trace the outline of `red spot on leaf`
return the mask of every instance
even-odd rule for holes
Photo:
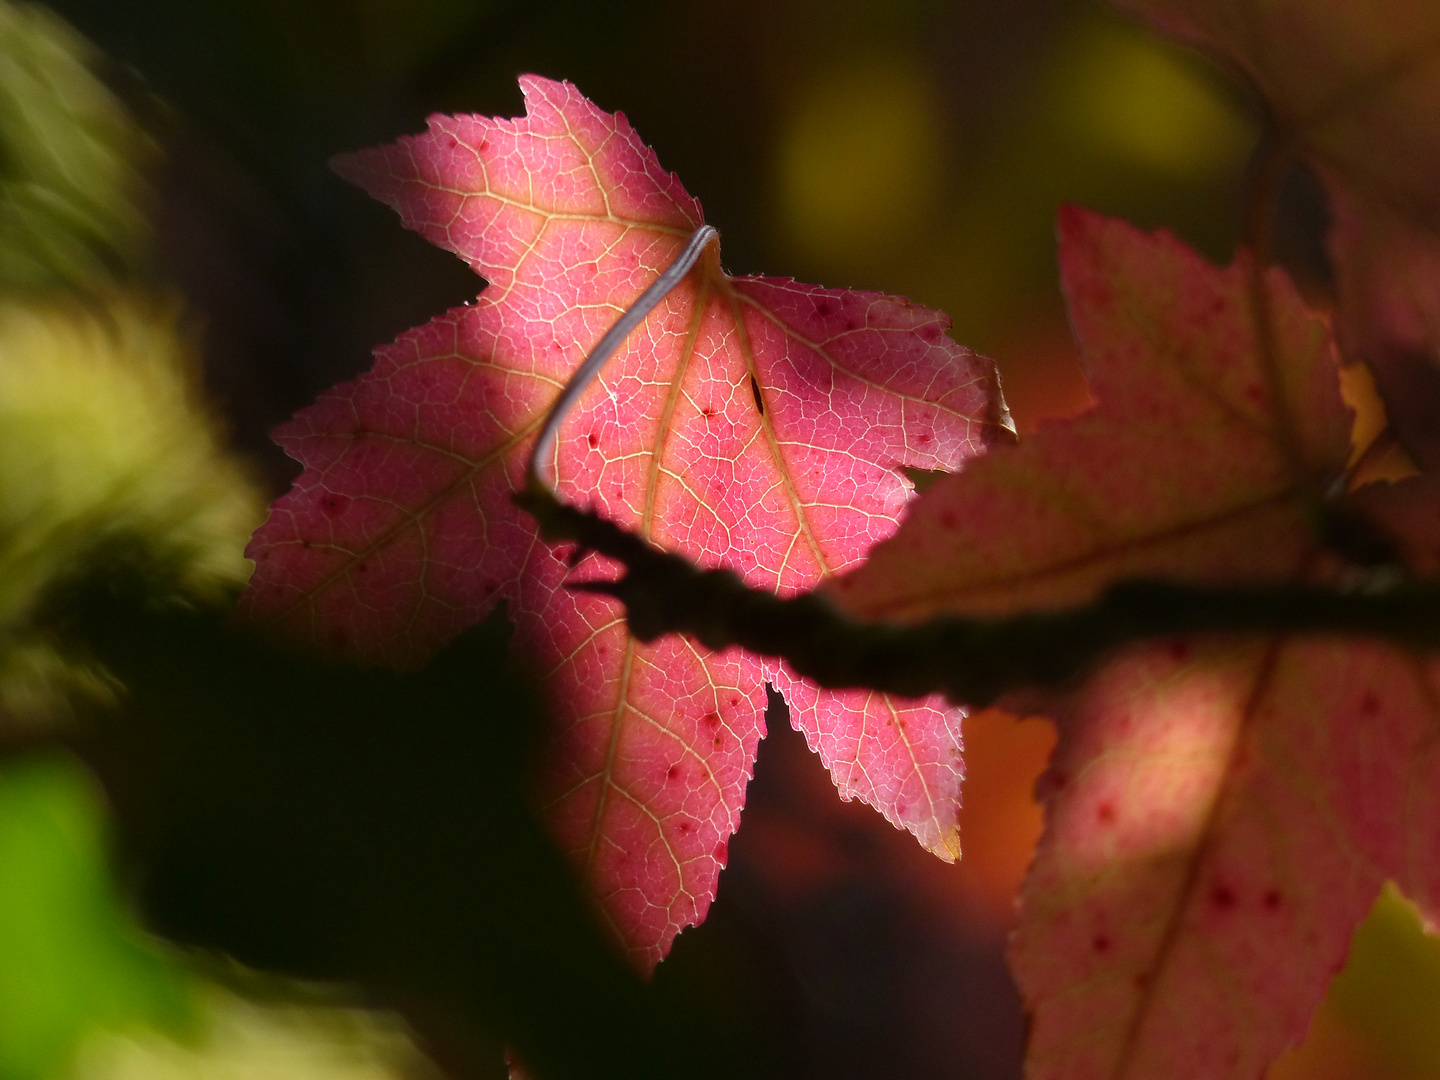
[[[1212,888],[1209,895],[1209,901],[1212,907],[1218,910],[1227,911],[1235,907],[1237,900],[1235,893],[1227,884],[1219,883]]]
[[[1036,786],[1037,797],[1046,797],[1062,793],[1068,785],[1070,776],[1063,768],[1052,767],[1041,774]]]
[[[1112,945],[1110,938],[1103,934],[1097,934],[1092,940],[1092,947],[1096,953],[1105,953],[1109,951]]]
[[[1108,801],[1103,801],[1096,807],[1096,816],[1097,820],[1103,823],[1111,823],[1115,821],[1117,814],[1117,810],[1114,804]]]

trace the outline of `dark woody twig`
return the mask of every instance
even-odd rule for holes
[[[570,587],[612,596],[624,603],[631,632],[647,643],[665,633],[686,633],[712,650],[737,645],[762,655],[782,657],[800,674],[830,688],[862,687],[914,697],[939,692],[959,703],[983,707],[1011,690],[1055,687],[1120,645],[1148,638],[1197,633],[1245,633],[1368,636],[1419,649],[1440,648],[1440,584],[1402,583],[1364,594],[1308,586],[1208,587],[1144,581],[1118,584],[1085,608],[990,619],[947,617],[909,626],[855,620],[814,591],[787,599],[747,586],[731,570],[702,570],[679,555],[662,551],[597,514],[562,503],[544,485],[534,484],[515,500],[538,519],[545,540],[572,543],[619,561],[627,570],[619,580],[578,583]]]

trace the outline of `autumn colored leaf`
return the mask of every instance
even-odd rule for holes
[[[636,643],[613,600],[565,589],[565,582],[609,574],[593,555],[575,568],[539,540],[532,520],[512,505],[537,429],[560,388],[605,331],[672,260],[701,221],[701,209],[618,114],[603,113],[568,84],[522,78],[528,113],[518,120],[432,116],[427,134],[337,159],[337,170],[398,210],[405,225],[458,254],[490,283],[473,304],[449,312],[378,350],[370,373],[328,392],[275,434],[306,469],[250,545],[257,568],[243,607],[292,634],[374,662],[413,666],[503,600],[516,623],[518,648],[546,675],[557,721],[542,784],[551,823],[626,945],[647,966],[661,959],[678,930],[703,919],[739,815],[763,725],[767,679],[786,695],[794,718],[846,797],[865,799],[945,859],[957,854],[960,713],[938,701],[897,703],[877,694],[819,692],[778,664],[732,650],[711,655],[684,638]],[[893,528],[910,489],[901,467],[952,469],[1008,431],[992,365],[949,341],[945,316],[883,295],[723,274],[712,254],[634,332],[566,422],[553,461],[559,493],[705,565],[727,564],[757,586],[793,593],[855,563]]]
[[[1273,406],[1254,336],[1244,262],[1218,273],[1168,235],[1145,236],[1130,227],[1071,208],[1062,212],[1060,227],[1062,278],[1086,370],[1099,406],[1072,420],[1046,425],[1020,445],[972,462],[957,476],[944,478],[909,507],[902,530],[875,549],[864,566],[831,584],[833,596],[864,616],[912,621],[944,612],[994,614],[1039,607],[1058,609],[1088,602],[1114,581],[1145,576],[1187,581],[1269,582],[1294,576],[1316,547],[1310,494],[1334,481],[1349,453],[1349,416],[1339,396],[1336,358],[1328,334],[1276,271],[1268,277],[1286,402],[1283,417]]]
[[[1285,144],[1299,151],[1321,178],[1329,195],[1333,220],[1329,245],[1339,285],[1338,337],[1347,354],[1374,366],[1391,418],[1410,451],[1425,465],[1440,465],[1440,197],[1440,7],[1429,0],[1153,0],[1118,0],[1120,5],[1142,13],[1163,30],[1206,49],[1243,70],[1267,99]]]
[[[1370,641],[1219,636],[1136,644],[1052,704],[1063,734],[1045,780],[1047,827],[1026,885],[1011,960],[1032,1016],[1028,1077],[1251,1079],[1300,1039],[1358,924],[1390,878],[1433,919],[1440,900],[1440,664]],[[1344,510],[1389,535],[1413,573],[1440,570],[1440,503],[1429,480],[1371,486],[1338,506],[1328,497],[1347,460],[1349,418],[1339,395],[1336,353],[1323,321],[1311,316],[1278,270],[1257,279],[1243,253],[1229,269],[1215,270],[1172,238],[1070,209],[1061,218],[1061,264],[1072,320],[1099,404],[1082,417],[1040,428],[1026,443],[976,460],[914,501],[899,532],[830,589],[843,606],[868,616],[913,620],[945,612],[994,614],[1083,604],[1115,581],[1148,576],[1191,583],[1346,582],[1366,573],[1327,544],[1321,520]],[[1252,292],[1262,280],[1269,296],[1269,333],[1257,337]]]

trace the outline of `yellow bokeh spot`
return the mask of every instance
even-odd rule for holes
[[[777,200],[783,234],[802,255],[826,261],[866,255],[889,246],[897,247],[933,212],[940,181],[942,140],[934,92],[919,62],[898,58],[867,60],[826,71],[802,82],[785,118],[777,152]]]
[[[1251,153],[1259,134],[1255,122],[1184,54],[1163,42],[1108,26],[1089,35],[1067,74],[1061,94],[1069,100],[1069,119],[1079,133],[1136,164],[1170,174],[1202,180],[1233,170]]]

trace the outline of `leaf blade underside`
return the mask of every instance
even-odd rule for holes
[[[337,170],[398,210],[405,225],[462,256],[490,283],[473,304],[453,310],[378,350],[372,372],[328,392],[275,434],[306,469],[250,545],[257,567],[244,607],[295,635],[371,661],[413,666],[503,598],[516,622],[516,645],[546,677],[557,720],[541,784],[552,825],[632,955],[653,967],[680,929],[703,919],[739,815],[762,727],[767,679],[791,697],[792,715],[848,796],[863,797],[942,856],[956,854],[960,714],[941,702],[895,703],[810,691],[779,666],[734,650],[712,655],[683,639],[635,643],[613,602],[563,585],[609,572],[593,555],[574,568],[538,540],[533,522],[512,505],[539,421],[588,348],[672,259],[701,219],[700,209],[618,114],[603,113],[568,85],[526,76],[527,115],[517,120],[431,117],[429,133],[339,159]],[[730,278],[713,266],[687,277],[631,336],[568,417],[554,459],[558,492],[706,565],[727,564],[752,583],[792,593],[853,564],[893,529],[910,490],[899,467],[952,468],[1007,433],[992,365],[948,341],[944,316],[888,297],[761,278]]]
[[[1063,734],[1045,781],[1047,825],[1024,891],[1011,962],[1032,1016],[1027,1077],[1252,1078],[1301,1037],[1358,924],[1388,878],[1433,914],[1440,842],[1431,809],[1440,790],[1440,664],[1370,641],[1250,637],[1179,639],[1131,646],[1050,703]],[[900,530],[856,572],[829,584],[833,597],[857,614],[917,620],[943,612],[997,614],[1084,604],[1117,580],[1149,576],[1190,583],[1339,582],[1357,571],[1325,542],[1320,513],[1346,463],[1349,419],[1338,393],[1338,358],[1322,320],[1310,315],[1282,275],[1268,273],[1271,345],[1256,336],[1251,273],[1244,254],[1225,271],[1212,268],[1171,238],[1071,209],[1061,219],[1061,266],[1072,319],[1099,403],[1089,414],[1041,429],[1023,445],[980,458],[915,500]],[[1434,493],[1410,484],[1371,487],[1338,504],[1395,539],[1411,572],[1431,575],[1440,564]],[[1289,408],[1275,408],[1268,387],[1279,381]],[[1273,349],[1279,380],[1265,377],[1266,348]]]

